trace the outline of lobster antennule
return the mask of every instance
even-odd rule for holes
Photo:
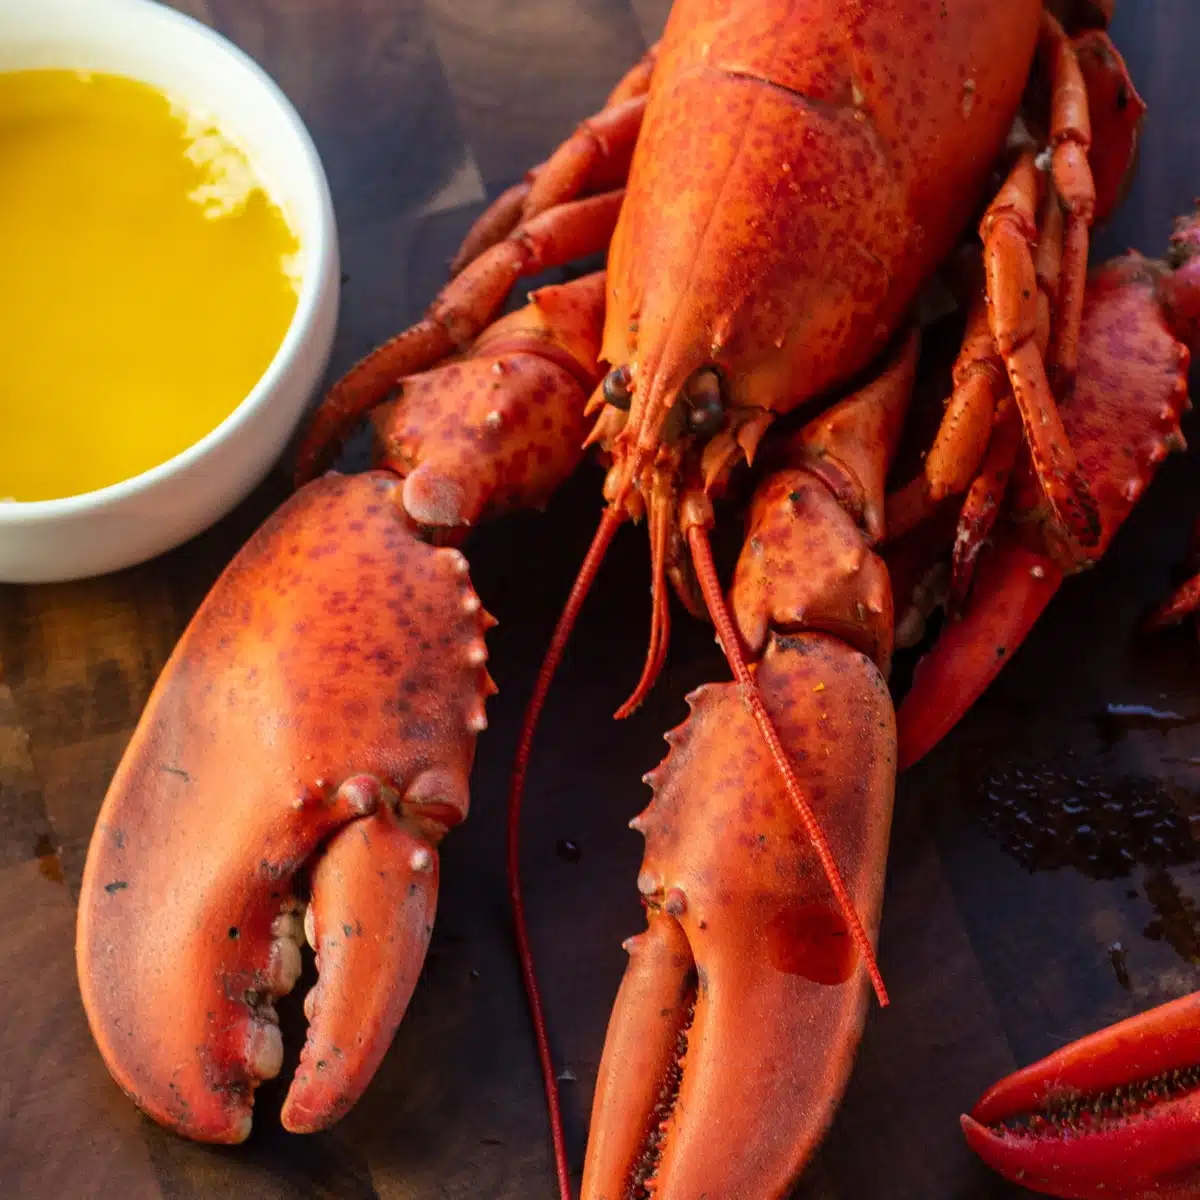
[[[675,512],[674,495],[667,473],[658,471],[647,497],[650,541],[652,589],[652,611],[650,637],[643,671],[633,692],[614,714],[615,719],[625,719],[638,708],[655,683],[665,659],[670,633],[670,611],[665,576],[668,537]]]
[[[855,945],[862,957],[881,1008],[888,1006],[888,997],[869,937],[862,923],[818,821],[809,804],[790,764],[785,749],[742,652],[740,642],[722,594],[706,531],[712,522],[712,510],[707,498],[693,493],[684,498],[684,526],[703,597],[717,631],[722,649],[782,778],[787,792],[811,841]]]
[[[519,958],[536,1039],[550,1119],[557,1178],[562,1200],[570,1200],[569,1168],[557,1084],[529,937],[520,880],[520,812],[533,738],[550,687],[577,618],[611,542],[624,519],[624,509],[612,503],[605,510],[558,621],[534,685],[520,733],[509,790],[507,821],[507,875]]]

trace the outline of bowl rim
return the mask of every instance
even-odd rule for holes
[[[276,81],[248,54],[216,30],[189,15],[156,0],[107,0],[113,7],[124,8],[143,17],[176,25],[185,35],[205,40],[237,68],[248,74],[285,119],[298,147],[305,187],[314,192],[316,219],[302,249],[301,284],[293,316],[275,353],[256,383],[221,422],[188,447],[149,469],[104,487],[63,497],[30,501],[0,500],[0,528],[94,512],[144,494],[170,478],[198,464],[232,436],[236,436],[275,393],[286,372],[290,370],[321,315],[328,288],[327,267],[337,228],[328,180],[313,139],[298,112]]]

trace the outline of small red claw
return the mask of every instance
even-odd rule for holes
[[[969,604],[962,618],[946,621],[933,648],[916,664],[911,687],[897,711],[898,771],[912,766],[941,740],[991,684],[1034,625],[1062,582],[1062,571],[1046,553],[1023,545],[1009,535],[980,558]]]
[[[992,1168],[1011,1181],[1041,1193],[1072,1200],[1192,1200],[1200,1194],[1200,993],[1195,993],[1081,1039],[998,1083],[961,1122],[970,1147]]]
[[[435,801],[465,812],[468,800],[460,782],[428,773],[421,778],[426,796],[387,797],[376,814],[343,827],[335,834],[312,870],[310,902],[305,921],[307,935],[317,953],[318,983],[304,999],[309,1022],[308,1037],[280,1118],[285,1128],[299,1134],[319,1131],[352,1107],[372,1079],[397,1030],[415,988],[429,944],[437,905],[439,823],[421,808]]]
[[[290,1127],[313,1130],[334,1123],[363,1089],[391,1040],[423,960],[436,899],[436,842],[466,815],[469,771],[490,690],[483,636],[490,622],[469,584],[466,560],[456,550],[432,548],[414,536],[400,506],[401,480],[370,472],[356,477],[327,476],[301,490],[263,525],[212,588],[162,673],[104,801],[85,867],[79,907],[77,962],[82,998],[96,1043],[116,1081],[155,1120],[199,1141],[238,1142],[249,1133],[254,1089],[281,1069],[282,1044],[272,1002],[292,988],[300,973],[301,914],[307,874],[320,847],[328,847],[312,872],[310,912],[321,970],[309,1045],[284,1113]]]
[[[582,1191],[585,1200],[693,1200],[700,1196],[769,1200],[785,1195],[830,1124],[849,1077],[868,1005],[868,981],[817,857],[735,684],[704,686],[689,698],[693,715],[667,738],[672,747],[665,762],[648,776],[656,797],[634,825],[647,839],[639,886],[648,907],[648,929],[627,944],[631,959],[611,1018],[598,1078]],[[873,662],[835,637],[811,632],[787,638],[773,635],[755,677],[871,938],[878,928],[894,784],[892,711],[886,685]]]

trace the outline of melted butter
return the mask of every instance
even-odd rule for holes
[[[284,215],[264,189],[244,154],[212,125],[188,114],[151,86],[111,75],[43,70],[0,73],[0,489],[0,498],[29,502],[87,492],[129,478],[171,458],[207,434],[231,413],[261,377],[284,337],[297,305],[299,247]]]

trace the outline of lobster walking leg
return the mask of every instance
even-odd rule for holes
[[[961,613],[971,586],[978,557],[997,520],[1021,446],[1021,423],[1011,393],[1004,393],[998,403],[992,438],[979,473],[969,489],[960,514],[953,552],[948,607],[949,614],[956,617]]]
[[[1089,164],[1095,188],[1094,224],[1102,224],[1122,202],[1134,175],[1141,130],[1147,109],[1135,86],[1121,55],[1107,34],[1100,30],[1090,30],[1075,39],[1074,48],[1087,90],[1089,120],[1092,128],[1092,143],[1089,154]]]
[[[458,274],[489,248],[510,235],[518,226],[551,207],[576,199],[585,193],[605,191],[624,185],[644,110],[657,49],[653,46],[638,64],[629,70],[610,95],[603,109],[579,127],[547,161],[531,169],[522,181],[506,189],[472,225],[451,264],[451,276]]]
[[[983,278],[971,279],[971,300],[964,340],[953,370],[954,389],[948,401],[945,414],[925,463],[923,475],[918,477],[935,503],[966,490],[981,467],[992,432],[998,401],[1009,389],[1003,361],[999,357],[991,330]],[[902,531],[890,528],[893,537]]]
[[[618,191],[569,203],[546,211],[482,255],[443,289],[420,321],[362,358],[331,390],[319,408],[298,451],[296,474],[298,484],[309,481],[328,461],[347,432],[371,410],[385,400],[402,378],[428,369],[449,356],[466,349],[497,314],[518,278],[535,274],[605,249],[615,226],[623,195]]]
[[[992,331],[1008,372],[1009,379],[1022,419],[1033,463],[1047,500],[1064,529],[1085,546],[1093,546],[1100,535],[1099,517],[1051,393],[1042,354],[1035,339],[1038,327],[1038,289],[1032,247],[1039,237],[1036,220],[1040,191],[1032,150],[1023,153],[984,217],[981,228]]]
[[[600,377],[596,358],[603,312],[602,275],[536,292],[529,305],[490,328],[465,358],[399,383],[399,398],[375,414],[383,469],[352,477],[327,475],[303,488],[257,532],[209,594],[164,670],[104,802],[82,881],[77,950],[82,999],[96,1040],[116,1080],[150,1116],[199,1141],[234,1142],[247,1137],[255,1087],[281,1069],[282,1049],[273,1004],[299,977],[302,926],[316,949],[320,980],[305,1002],[310,1032],[282,1114],[287,1129],[312,1132],[338,1120],[359,1097],[386,1052],[416,983],[433,926],[438,880],[437,844],[467,814],[469,770],[491,691],[484,635],[492,623],[470,585],[467,559],[451,546],[477,519],[518,506],[542,504],[580,461],[586,399]]]
[[[1063,417],[1100,505],[1102,537],[1090,551],[1063,537],[1055,522],[1047,523],[1035,487],[1025,467],[1018,471],[1010,504],[1024,520],[1004,527],[980,555],[971,596],[959,620],[946,623],[934,648],[917,664],[911,689],[898,710],[901,769],[917,761],[949,731],[998,674],[1056,592],[1065,575],[1088,566],[1102,554],[1168,453],[1184,445],[1178,424],[1186,401],[1189,347],[1199,343],[1200,273],[1195,255],[1200,243],[1195,217],[1176,230],[1168,263],[1147,261],[1133,253],[1103,266],[1089,282],[1080,341],[1081,369],[1075,391],[1063,407]]]
[[[612,1197],[781,1196],[795,1179],[830,1122],[849,1076],[870,995],[854,944],[820,861],[737,684],[708,685],[689,697],[691,717],[666,737],[672,750],[648,779],[655,799],[633,824],[647,839],[639,886],[647,908],[648,930],[627,944],[631,960],[616,1002],[600,1068],[583,1187],[584,1200]],[[894,784],[893,716],[884,676],[891,657],[891,600],[887,574],[864,533],[882,511],[883,481],[907,403],[917,353],[914,335],[880,379],[812,423],[792,445],[796,466],[768,477],[756,493],[732,590],[733,614],[759,690],[872,942],[877,935]]]
[[[953,376],[954,390],[922,473],[889,499],[889,536],[895,539],[930,517],[945,497],[965,492],[982,470],[1002,394],[1009,389],[1005,361],[998,350],[986,290],[971,258],[960,280],[968,309],[966,334]],[[1063,118],[1057,145],[1051,120],[1052,162],[1061,160],[1063,177],[1083,174],[1094,179],[1093,222],[1103,222],[1118,204],[1131,179],[1145,107],[1115,46],[1104,32],[1092,28],[1068,45],[1074,59],[1058,74],[1065,75],[1071,86],[1054,92],[1091,126],[1092,135],[1077,140]],[[1075,282],[1068,287],[1062,281],[1066,218],[1058,184],[1042,187],[1042,205],[1032,260],[1037,284],[1036,307],[1032,314],[1033,343],[1043,360],[1051,350],[1047,382],[1067,393],[1055,371],[1056,353],[1070,343],[1077,358],[1077,331],[1052,343],[1052,336],[1078,304]],[[991,265],[1009,303],[1013,301],[1012,280],[1019,280],[1022,301],[1028,288],[1028,267],[1013,229],[998,228],[992,220]],[[964,561],[972,561],[988,528],[987,509],[1002,498],[979,480],[971,489],[960,522]],[[1043,43],[1049,43],[1052,63],[1058,63],[1064,51],[1051,18],[1043,29]],[[1009,181],[1009,192],[1017,180],[1026,191],[1032,185],[1027,162],[1018,162]],[[1024,219],[1014,222],[1028,236],[1033,200],[1020,200],[1016,207],[1025,206]],[[1087,24],[1091,17],[1071,9],[1072,25]],[[1088,145],[1083,163],[1066,142]],[[988,473],[994,478],[999,447],[991,452]],[[969,573],[956,575],[958,592],[969,582]],[[1075,366],[1073,362],[1064,378],[1073,385]],[[1079,248],[1078,221],[1076,217],[1075,254]],[[1004,256],[998,253],[1001,241],[1009,246]],[[1087,229],[1081,242],[1086,259]],[[972,503],[986,496],[989,504]],[[1081,98],[1079,78],[1087,92]],[[1077,326],[1077,315],[1066,323]],[[995,202],[1003,206],[1003,192]]]
[[[1086,279],[1090,232],[1095,213],[1096,191],[1088,156],[1092,139],[1087,88],[1073,43],[1057,20],[1048,12],[1043,15],[1042,40],[1053,62],[1052,73],[1051,137],[1053,185],[1066,211],[1061,279],[1055,333],[1048,374],[1059,396],[1067,395],[1074,385],[1078,362],[1078,341]]]

